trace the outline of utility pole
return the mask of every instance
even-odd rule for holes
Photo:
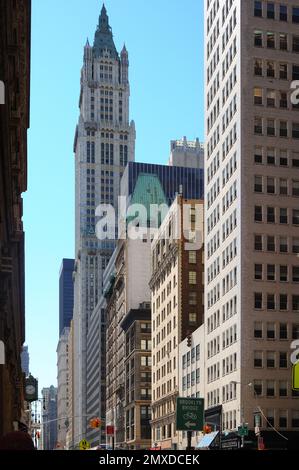
[[[187,445],[186,450],[188,451],[192,450],[192,431],[187,431]]]

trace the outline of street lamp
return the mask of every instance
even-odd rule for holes
[[[255,398],[257,397],[256,392],[252,383],[250,382],[246,384],[236,381],[231,381],[230,384],[241,385],[241,387],[245,385],[251,388],[253,388]],[[244,428],[247,423],[245,423],[244,408],[242,397],[241,400],[241,414],[242,428]],[[242,432],[241,441],[241,447],[244,448],[245,441],[245,437],[243,433]]]

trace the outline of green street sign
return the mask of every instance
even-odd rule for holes
[[[294,365],[293,366],[293,372],[292,383],[292,387],[294,391],[299,391],[299,362],[298,362]]]
[[[248,436],[248,427],[246,426],[239,426],[238,429],[238,435],[242,437],[242,436],[246,437],[244,436]]]
[[[177,398],[176,407],[176,427],[178,431],[202,431],[204,423],[204,399],[200,398],[183,398],[179,397],[181,398]]]

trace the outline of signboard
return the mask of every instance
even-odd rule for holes
[[[293,372],[292,383],[292,387],[294,391],[299,391],[299,362],[294,365],[293,366]]]
[[[115,426],[109,425],[107,426],[106,427],[106,434],[109,436],[113,436],[115,432],[114,427]]]
[[[181,398],[177,398],[176,409],[176,426],[177,430],[182,431],[202,431],[204,423],[204,399],[200,398],[183,398],[179,397]]]
[[[243,426],[239,426],[238,429],[238,435],[242,437],[248,436],[248,427],[244,425]]]
[[[79,446],[80,450],[86,450],[90,449],[91,446],[89,442],[87,441],[85,440],[87,439],[84,439],[80,441]]]

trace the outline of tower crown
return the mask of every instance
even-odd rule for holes
[[[103,57],[108,55],[110,58],[118,59],[118,54],[114,42],[113,38],[112,29],[109,24],[109,19],[105,5],[103,5],[99,19],[99,21],[95,35],[93,49],[93,53],[95,58]]]

